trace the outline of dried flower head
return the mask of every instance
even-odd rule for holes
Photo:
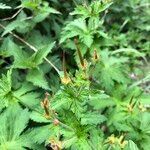
[[[52,139],[50,140],[51,148],[54,150],[61,150],[62,148],[62,142],[54,139]]]

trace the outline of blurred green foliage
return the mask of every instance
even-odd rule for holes
[[[149,150],[150,146],[149,142],[150,136],[150,84],[150,64],[149,60],[150,54],[150,4],[149,0],[93,0],[72,0],[68,1],[64,0],[0,0],[0,95],[0,150],[50,149],[57,150],[63,149],[68,150]]]

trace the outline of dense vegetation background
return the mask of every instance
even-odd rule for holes
[[[59,150],[61,149],[68,150],[150,150],[150,65],[149,59],[150,55],[150,0],[94,0],[45,0],[0,0],[0,104],[0,150],[25,150],[29,149],[37,150],[48,149]]]

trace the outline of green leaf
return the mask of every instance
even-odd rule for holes
[[[99,114],[101,113],[95,112],[87,112],[89,113],[85,113],[82,117],[81,120],[81,124],[84,125],[95,125],[100,124],[107,120],[107,118],[103,115]]]
[[[13,89],[12,80],[12,70],[9,70],[7,73],[7,75],[2,75],[2,78],[0,80],[0,104],[1,104],[0,106],[1,108],[10,106],[17,103],[20,103],[24,105],[30,107],[32,107],[38,104],[36,103],[39,103],[39,93],[33,92],[34,89],[33,86],[30,85],[26,83],[22,83],[22,86],[16,90]]]
[[[7,35],[5,34],[9,33],[14,30],[17,30],[17,32],[24,33],[25,33],[31,29],[33,25],[33,23],[26,21],[25,21],[27,17],[25,13],[23,12],[25,11],[21,11],[21,12],[17,17],[17,19],[11,22],[5,27],[5,31],[3,32],[2,36]]]
[[[145,131],[150,134],[150,113],[148,112],[143,112],[141,115],[140,113],[139,120],[141,123],[140,128],[141,130]]]
[[[111,4],[112,6],[112,2],[110,2],[104,1],[103,3],[99,1],[94,1],[91,5],[92,8],[94,12],[94,14],[98,14],[103,11],[110,7]]]
[[[112,98],[111,98],[108,96],[104,94],[99,95],[97,94],[98,95],[94,94],[90,96],[92,96],[90,99],[89,104],[94,107],[94,109],[98,110],[108,107],[115,106],[116,105]]]
[[[123,57],[118,58],[110,55],[110,51],[109,53],[107,50],[101,52],[101,60],[96,66],[95,72],[94,76],[97,78],[98,76],[100,83],[101,81],[102,86],[107,90],[111,91],[115,84],[115,82],[122,84],[124,83],[128,83],[128,80],[126,76],[127,68],[125,68],[124,63],[127,62],[127,59]]]
[[[33,108],[37,105],[39,105],[41,99],[40,98],[40,93],[34,91],[35,89],[31,84],[27,83],[23,83],[21,87],[15,91],[13,91],[15,97],[18,101],[19,102],[23,105],[25,105],[25,106],[30,108],[34,107]]]
[[[36,65],[33,61],[32,57],[25,51],[20,48],[20,47],[16,45],[16,46],[15,50],[14,48],[12,53],[14,57],[14,68],[26,69],[29,68],[34,68]]]
[[[78,5],[73,12],[70,13],[70,15],[80,15],[85,16],[85,18],[89,16],[90,11],[85,7],[80,5]]]
[[[48,119],[46,119],[45,115],[44,117],[44,112],[43,114],[38,112],[32,112],[30,116],[31,119],[36,122],[44,123],[48,123],[52,122]]]
[[[11,7],[6,5],[7,4],[0,3],[0,9],[11,9]]]
[[[8,94],[11,90],[12,84],[11,78],[12,70],[7,71],[7,74],[6,75],[2,74],[2,76],[0,80],[0,96],[4,96]]]
[[[89,48],[90,48],[93,42],[93,37],[94,39],[93,35],[92,35],[89,33],[85,34],[82,35],[84,36],[80,35],[80,37],[82,42]]]
[[[17,51],[15,50],[19,48],[18,45],[15,44],[11,39],[12,38],[7,37],[9,38],[5,38],[2,45],[1,44],[0,51],[0,55],[4,57],[11,57],[9,56],[13,55],[13,51]]]
[[[44,59],[51,51],[51,50],[53,47],[55,43],[54,42],[47,45],[44,45],[43,48],[41,48],[36,52],[32,54],[30,54],[20,48],[18,45],[14,44],[13,43],[13,48],[14,48],[12,52],[11,52],[14,57],[14,67],[17,68],[24,69],[28,68],[29,69],[37,67],[38,65],[42,63]]]
[[[122,52],[128,55],[132,55],[138,57],[144,57],[144,54],[135,49],[131,48],[120,48],[122,49],[118,49],[112,52],[112,55],[119,53],[123,53]]]
[[[16,148],[20,150],[23,150],[24,148],[24,147],[32,149],[35,145],[33,140],[32,142],[32,137],[25,133],[25,131],[22,135],[22,133],[25,129],[27,126],[29,119],[29,113],[27,109],[24,110],[19,107],[15,105],[12,105],[14,106],[8,108],[1,114],[0,121],[1,126],[0,127],[0,147],[2,150],[9,149],[15,150]]]
[[[1,109],[8,106],[10,104],[8,103],[14,100],[13,97],[12,92],[11,94],[12,83],[11,78],[12,70],[8,70],[10,71],[7,71],[7,75],[2,74],[2,76],[0,80],[0,105],[1,103],[0,108]]]
[[[34,17],[33,21],[37,23],[40,22],[41,22],[49,16],[49,14],[52,14],[50,13],[55,14],[60,14],[60,12],[51,7],[47,7],[47,5],[45,8],[41,8],[41,10],[39,10],[38,14]]]
[[[135,143],[133,141],[129,140],[128,145],[128,149],[131,150],[139,150],[139,149]]]
[[[6,26],[5,30],[2,35],[3,36],[17,28],[20,24],[20,21],[14,21],[10,23]]]
[[[44,74],[40,69],[36,68],[37,69],[33,69],[29,70],[26,78],[27,80],[28,81],[33,83],[33,85],[38,86],[44,89],[49,90],[50,90],[50,89],[47,82],[45,76],[44,78]]]
[[[50,141],[48,140],[53,139],[58,135],[59,132],[60,134],[60,130],[59,127],[55,126],[54,127],[52,123],[51,125],[46,125],[32,129],[32,130],[29,135],[31,138],[32,136],[32,139],[34,142],[39,144],[46,143],[47,140],[48,142],[49,145],[50,143]]]
[[[34,54],[32,54],[34,55],[30,58],[33,59],[33,62],[38,65],[42,63],[44,58],[50,53],[55,44],[55,42],[52,43],[48,44],[50,45],[44,45],[44,47],[40,49]]]

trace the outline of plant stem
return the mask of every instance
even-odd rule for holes
[[[20,41],[26,45],[31,49],[36,52],[39,50],[32,45],[26,41],[22,38],[10,31],[9,34],[10,34]],[[44,60],[46,60],[46,62],[47,62],[54,68],[56,72],[60,75],[60,71],[59,70],[50,60],[45,57],[44,56]],[[0,27],[4,29],[4,30],[7,28],[0,23]]]

